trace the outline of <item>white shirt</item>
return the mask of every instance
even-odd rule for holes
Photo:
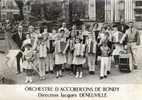
[[[18,32],[20,39],[22,38],[22,32]]]

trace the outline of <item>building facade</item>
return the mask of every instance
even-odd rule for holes
[[[72,14],[69,15],[69,17],[73,16],[72,17],[73,20],[75,15],[76,15],[80,17],[82,19],[84,19],[88,21],[103,22],[110,23],[115,22],[119,22],[122,18],[126,23],[130,21],[136,22],[135,23],[137,28],[142,28],[142,0],[66,0],[69,1],[69,6],[70,4],[69,10]],[[81,7],[76,7],[79,6],[80,6],[81,2],[82,3]],[[74,1],[74,5],[73,3]],[[78,10],[79,8],[79,12]]]
[[[119,22],[121,18],[125,20],[125,22],[134,21],[136,24],[137,28],[142,28],[142,0],[52,0],[53,3],[53,1],[62,2],[63,4],[62,9],[63,18],[69,20],[70,22],[75,19],[85,19],[93,21],[110,23],[113,22]],[[17,14],[19,13],[19,11],[15,2],[15,0],[1,0],[1,7],[0,5],[1,11],[1,19],[3,19],[7,18],[7,15],[11,16],[12,14],[10,13]],[[31,10],[30,5],[26,5],[24,9],[24,14],[28,16],[31,12]],[[48,3],[52,1],[50,0],[24,0],[28,2],[29,1],[42,3]]]
[[[137,28],[142,28],[142,0],[88,0],[89,4],[88,5],[88,11],[89,19],[97,21],[97,10],[101,8],[96,7],[98,6],[97,2],[102,3],[102,6],[104,6],[104,9],[100,12],[104,12],[104,15],[102,13],[102,17],[103,15],[104,17],[104,22],[110,23],[111,22],[119,22],[121,18],[122,19],[126,20],[125,21],[125,22],[134,21],[136,24]]]

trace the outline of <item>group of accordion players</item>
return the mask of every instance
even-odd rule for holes
[[[43,80],[48,79],[48,73],[52,73],[52,74],[56,73],[56,78],[67,77],[62,73],[67,70],[66,69],[71,71],[72,72],[74,77],[77,78],[81,78],[84,76],[83,71],[87,69],[90,75],[96,75],[96,69],[100,69],[100,79],[102,79],[107,78],[109,74],[113,74],[111,72],[111,68],[115,66],[117,68],[119,65],[119,60],[120,52],[128,53],[131,55],[132,61],[133,62],[131,68],[132,66],[131,70],[132,72],[132,69],[137,69],[137,66],[133,51],[133,50],[128,48],[133,47],[133,44],[138,45],[140,45],[139,31],[134,28],[133,22],[128,22],[129,25],[123,24],[118,24],[120,25],[114,24],[103,24],[99,30],[99,25],[98,23],[94,23],[88,26],[84,24],[82,25],[82,29],[78,30],[76,24],[72,25],[71,29],[69,30],[67,29],[67,25],[63,22],[61,27],[58,29],[52,29],[52,32],[48,32],[48,27],[44,25],[43,32],[40,32],[40,27],[29,26],[28,32],[22,34],[23,27],[20,24],[18,27],[19,38],[23,38],[20,40],[18,40],[22,42],[21,43],[20,45],[17,41],[16,34],[14,34],[12,38],[19,47],[21,51],[22,52],[18,53],[17,60],[17,72],[21,74],[21,68],[26,74],[26,78],[25,82],[30,84],[33,80],[32,81],[33,74],[32,74],[34,69],[35,70],[39,73],[40,80]],[[18,64],[20,63],[19,59],[20,59],[22,64]]]

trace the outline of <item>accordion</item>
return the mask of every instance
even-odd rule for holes
[[[131,72],[129,60],[130,59],[130,55],[128,54],[121,54],[119,58],[119,70],[122,72]]]
[[[85,56],[85,45],[81,44],[77,46],[78,47],[74,49],[76,49],[75,56],[77,56],[81,57]]]
[[[88,45],[88,53],[92,54],[96,53],[96,46],[93,41],[90,41]]]
[[[115,43],[119,43],[123,35],[122,33],[118,33],[116,34],[112,37],[112,41]]]
[[[34,55],[32,51],[25,51],[24,54],[24,59],[28,61],[28,62],[32,62],[34,59]]]
[[[55,47],[53,46],[54,40],[49,40],[49,44],[48,51],[46,52],[51,53],[53,53],[55,51]]]
[[[40,45],[39,43],[39,57],[41,58],[45,58],[47,55],[47,51],[46,44],[45,43],[41,43]]]
[[[74,40],[70,40],[69,43],[69,50],[72,51],[74,50],[74,44],[75,46]]]
[[[62,41],[60,41],[60,51],[63,52],[65,50],[66,46],[66,42]]]
[[[85,35],[83,35],[83,44],[85,44],[87,36]]]

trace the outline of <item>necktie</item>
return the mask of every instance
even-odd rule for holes
[[[131,29],[131,34],[132,32],[132,27]]]
[[[93,53],[93,41],[91,41],[90,46],[90,53]]]

